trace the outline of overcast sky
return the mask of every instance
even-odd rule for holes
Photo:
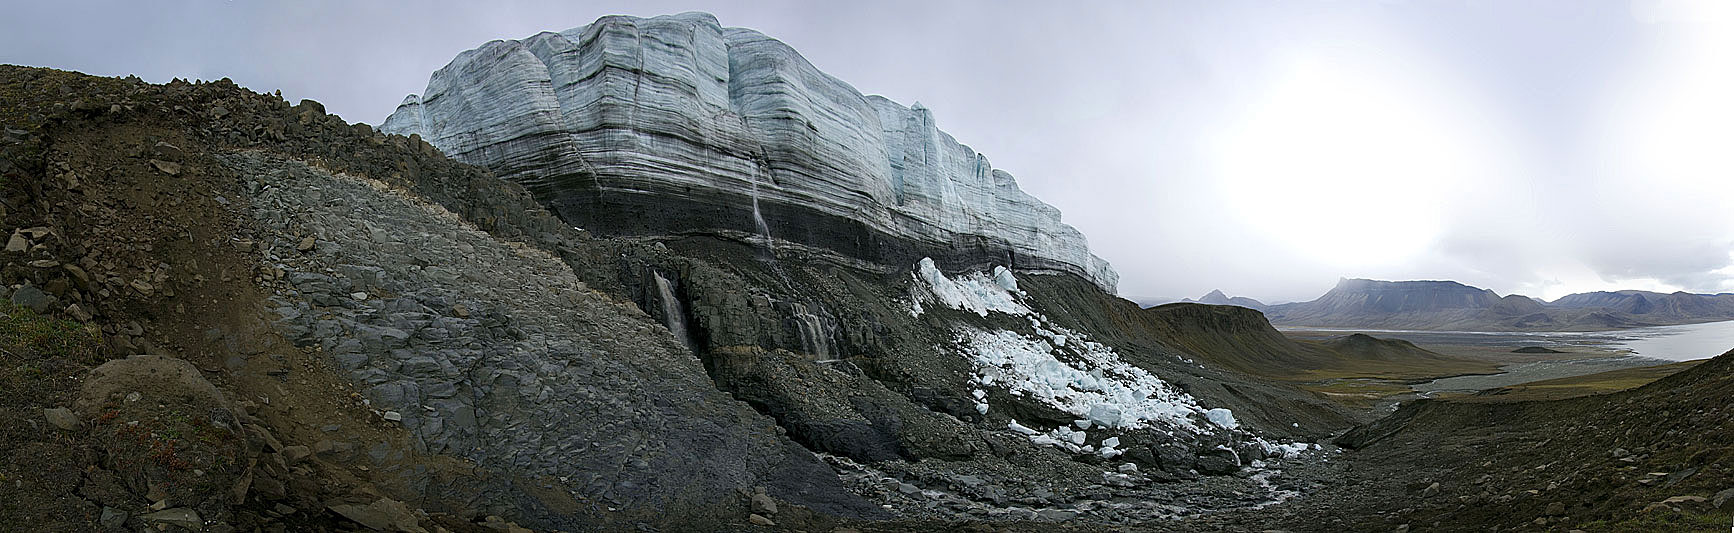
[[[1122,275],[1120,294],[1134,298],[1195,297],[1213,288],[1272,301],[1314,299],[1342,277],[1456,280],[1501,292],[1553,298],[1572,292],[1624,288],[1717,292],[1734,290],[1734,2],[1440,0],[1436,1],[963,2],[926,0],[855,2],[586,1],[582,2],[14,2],[0,21],[0,61],[144,78],[229,78],[258,91],[319,100],[348,120],[376,124],[457,54],[485,42],[577,27],[606,14],[652,15],[696,10],[714,13],[725,26],[751,27],[790,44],[820,68],[866,92],[930,107],[939,126],[1016,176],[1023,188],[1061,209]]]

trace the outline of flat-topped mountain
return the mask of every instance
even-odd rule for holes
[[[565,220],[604,236],[706,232],[791,241],[886,265],[907,266],[926,256],[946,268],[983,268],[993,265],[1072,272],[1112,294],[1118,277],[1108,263],[1090,253],[1083,234],[1061,222],[1060,211],[1022,191],[1009,173],[993,168],[986,158],[937,128],[931,111],[863,93],[816,68],[788,45],[750,29],[723,28],[711,14],[691,13],[650,18],[615,16],[557,33],[544,32],[522,40],[493,41],[464,53],[433,74],[423,95],[409,95],[381,127],[384,132],[419,136],[456,160],[484,166],[528,188]]]
[[[1499,297],[1491,291],[1468,286],[1452,281],[1414,281],[1396,282],[1361,279],[1342,279],[1332,290],[1313,302],[1310,308],[1316,312],[1337,314],[1354,313],[1404,313],[1427,312],[1461,309],[1478,309],[1491,307]]]
[[[1274,324],[1287,326],[1488,331],[1555,330],[1584,331],[1705,322],[1734,319],[1734,294],[1705,295],[1681,292],[1666,294],[1643,291],[1595,292],[1570,295],[1549,303],[1520,295],[1500,296],[1492,291],[1449,281],[1381,281],[1361,279],[1343,279],[1330,291],[1314,301],[1267,306],[1264,310]]]

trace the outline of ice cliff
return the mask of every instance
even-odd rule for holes
[[[565,219],[589,230],[609,234],[660,234],[697,231],[733,231],[831,249],[845,255],[889,265],[907,265],[927,256],[954,270],[995,265],[1074,272],[1112,293],[1118,276],[1105,261],[1089,253],[1084,235],[1062,222],[1059,211],[1019,189],[1011,175],[991,167],[987,159],[936,128],[932,113],[918,104],[908,108],[880,96],[866,96],[814,67],[789,46],[750,29],[723,28],[710,14],[690,13],[650,18],[614,16],[559,33],[546,32],[518,41],[494,41],[463,53],[432,76],[423,95],[409,95],[380,128],[388,133],[418,134],[452,158],[487,167],[528,187]]]

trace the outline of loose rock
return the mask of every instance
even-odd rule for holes
[[[106,529],[113,530],[121,528],[129,515],[125,512],[115,508],[104,506],[99,519],[99,523]]]
[[[23,252],[28,250],[30,242],[19,233],[14,233],[9,239],[5,249],[6,252],[17,253]]]
[[[139,517],[148,524],[179,527],[194,531],[199,531],[203,529],[203,521],[194,510],[186,508],[171,508],[144,515]]]
[[[755,513],[759,513],[768,516],[773,516],[777,514],[778,510],[777,502],[766,494],[764,487],[757,487],[754,492],[751,498],[752,507]]]
[[[413,512],[403,503],[387,498],[382,498],[366,506],[347,504],[330,505],[329,509],[336,513],[357,523],[374,530],[407,533],[426,533],[426,530],[419,525],[419,521]]]
[[[55,298],[45,293],[36,287],[27,285],[14,292],[11,298],[12,303],[28,308],[37,313],[45,313],[54,307]]]
[[[49,423],[62,430],[71,431],[77,429],[80,423],[77,416],[69,409],[62,407],[55,407],[57,408],[44,409],[44,416]]]
[[[153,159],[149,161],[151,165],[160,171],[171,176],[178,176],[181,172],[181,164],[177,163]]]
[[[312,454],[312,450],[308,446],[298,445],[285,447],[280,453],[287,464],[293,465],[303,460]]]

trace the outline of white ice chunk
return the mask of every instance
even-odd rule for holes
[[[1122,410],[1116,405],[1105,403],[1091,405],[1087,416],[1090,421],[1097,424],[1108,427],[1116,427],[1120,425],[1123,417]]]
[[[1119,437],[1109,437],[1102,442],[1102,446],[1105,448],[1115,448],[1119,446],[1120,442]]]
[[[1010,270],[1002,266],[995,266],[993,270],[993,278],[996,285],[1008,292],[1019,292],[1017,281]]]
[[[1207,411],[1206,416],[1209,421],[1224,428],[1232,429],[1237,428],[1239,424],[1235,419],[1231,410],[1223,408],[1215,408]]]
[[[1297,457],[1312,448],[1319,446],[1315,444],[1301,443],[1273,444],[1261,438],[1256,438],[1253,440],[1264,449],[1265,455],[1274,457],[1293,458]]]
[[[1014,419],[1008,423],[1008,429],[1015,432],[1026,435],[1034,436],[1040,434],[1036,430],[1023,426]]]

